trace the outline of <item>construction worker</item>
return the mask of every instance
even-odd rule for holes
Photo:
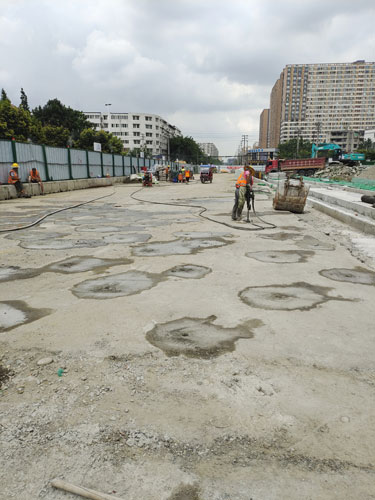
[[[253,178],[250,171],[250,167],[248,165],[244,165],[244,170],[237,179],[236,184],[235,198],[235,202],[232,211],[232,220],[241,220],[241,217],[244,204],[246,200],[247,190],[249,190],[253,184]]]
[[[8,184],[13,185],[15,186],[17,193],[17,197],[27,197],[27,196],[24,190],[23,183],[22,185],[19,175],[19,171],[18,173],[19,165],[16,163],[12,163],[12,168],[9,173],[8,178]]]
[[[190,177],[190,170],[188,169],[187,168],[185,174],[186,182],[189,183]]]
[[[28,182],[31,183],[38,183],[40,187],[41,193],[43,196],[44,194],[44,188],[39,172],[36,168],[37,167],[33,167],[30,171],[29,173]]]

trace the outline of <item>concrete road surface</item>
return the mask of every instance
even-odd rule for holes
[[[101,197],[94,202],[59,212],[28,229],[0,234],[0,383],[0,499],[65,499],[77,497],[51,488],[50,481],[56,478],[129,500],[230,500],[375,499],[374,301],[375,297],[374,237],[363,235],[308,207],[303,215],[272,211],[272,199],[264,186],[258,186],[252,223],[231,221],[230,214],[233,201],[234,177],[229,174],[215,175],[213,184],[160,184],[149,189],[130,184],[1,203],[0,228],[6,229],[24,226],[50,212]]]

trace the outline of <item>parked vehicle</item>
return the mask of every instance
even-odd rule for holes
[[[304,176],[309,176],[313,175],[317,171],[323,169],[326,165],[326,158],[312,158],[308,159],[276,159],[267,161],[265,169],[265,174],[273,172],[280,172],[278,171],[294,173]]]
[[[202,165],[200,168],[200,179],[202,183],[208,182],[212,183],[213,177],[213,173],[214,167],[212,167],[209,165]]]

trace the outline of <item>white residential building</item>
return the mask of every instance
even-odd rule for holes
[[[215,145],[214,143],[198,143],[198,144],[200,148],[207,156],[216,157],[218,158],[219,154],[218,149]]]
[[[176,127],[170,124],[159,115],[142,113],[118,113],[84,112],[88,120],[94,124],[97,128],[109,132],[118,137],[122,142],[125,150],[141,149],[146,150],[154,156],[159,155],[163,155],[167,156],[169,151],[169,139],[177,136],[181,136],[181,131]]]
[[[286,66],[272,89],[270,105],[269,126],[269,146],[274,147],[298,136],[313,142],[336,142],[344,149],[350,151],[355,148],[363,137],[364,130],[375,128],[375,63],[359,60],[352,63],[292,64]]]

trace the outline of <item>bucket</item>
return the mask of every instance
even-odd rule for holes
[[[287,177],[287,179],[279,182],[273,201],[273,208],[276,210],[280,210],[289,211],[293,213],[303,213],[309,190],[309,187],[306,187],[301,176],[299,179]]]

